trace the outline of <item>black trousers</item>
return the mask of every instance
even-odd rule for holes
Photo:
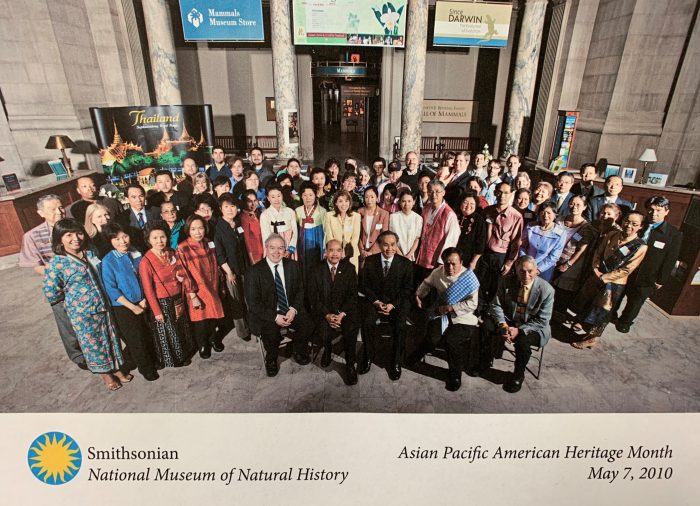
[[[382,324],[389,325],[392,342],[392,358],[393,364],[401,365],[407,329],[406,321],[407,315],[395,309],[391,312],[389,316],[380,315],[374,305],[365,303],[362,328],[363,356],[372,360],[375,354],[376,348],[375,344],[376,338]],[[379,318],[380,324],[376,324]]]
[[[151,348],[152,339],[149,327],[146,320],[145,313],[138,315],[134,314],[131,310],[123,306],[114,306],[113,311],[121,337],[125,344],[123,353],[125,360],[125,367],[122,368],[124,372],[130,372],[124,369],[132,369],[134,364],[137,367],[140,374],[145,375],[153,374],[156,370],[153,352]]]
[[[480,259],[476,274],[480,282],[479,299],[480,303],[480,307],[484,307],[491,303],[497,292],[499,280],[502,277],[501,270],[506,260],[506,253],[499,253],[488,250],[486,250]]]
[[[333,339],[338,333],[342,333],[343,344],[344,346],[346,365],[354,365],[356,362],[356,351],[357,335],[359,330],[359,326],[348,314],[342,320],[340,330],[333,329],[324,318],[319,321],[317,327],[323,347],[330,347]]]
[[[198,348],[207,347],[211,345],[212,340],[216,338],[215,331],[216,333],[216,326],[219,319],[206,319],[201,321],[191,322],[193,332]]]
[[[287,329],[294,331],[291,337],[293,341],[293,347],[294,353],[306,353],[308,346],[309,338],[314,328],[313,322],[305,311],[299,311],[291,325]],[[279,346],[282,340],[281,329],[275,322],[267,322],[259,322],[262,340],[266,355],[266,362],[271,363],[277,360],[279,353]]]
[[[468,355],[467,359],[469,368],[474,368],[478,366],[479,358],[479,327],[470,325],[460,324],[449,324],[444,333],[441,336],[441,319],[439,318],[430,321],[425,339],[421,345],[421,351],[431,352],[444,336],[448,357],[449,374],[451,378],[460,378],[464,365],[465,359],[464,355],[465,349],[468,344]]]
[[[540,338],[538,334],[531,332],[526,334],[519,333],[514,342],[515,354],[515,361],[513,374],[515,378],[524,378],[525,371],[532,354],[531,346],[539,346],[540,342]]]
[[[625,295],[627,299],[626,305],[621,315],[618,319],[618,323],[631,326],[634,322],[646,300],[655,293],[656,287],[654,286],[645,286],[627,285],[625,291]]]
[[[67,355],[72,362],[76,364],[86,364],[85,359],[82,351],[69,318],[66,312],[64,301],[61,302],[51,305],[51,307],[56,323],[60,337]]]

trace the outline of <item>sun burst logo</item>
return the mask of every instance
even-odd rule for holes
[[[36,438],[29,447],[28,456],[29,468],[36,478],[47,484],[54,485],[60,485],[71,481],[77,474],[81,466],[82,458],[80,449],[76,441],[65,433],[59,432],[47,432]]]

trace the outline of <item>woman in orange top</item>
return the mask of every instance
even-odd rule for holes
[[[188,239],[180,245],[176,254],[185,271],[190,283],[185,285],[186,297],[193,330],[201,358],[206,359],[210,358],[212,346],[216,352],[223,351],[223,344],[216,336],[216,326],[217,320],[224,317],[223,306],[218,293],[219,285],[219,269],[216,256],[214,243],[208,240],[205,235],[206,225],[204,218],[197,215],[192,215],[187,219],[183,231]]]

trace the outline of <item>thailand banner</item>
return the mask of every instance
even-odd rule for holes
[[[453,46],[462,47],[466,46],[506,48],[508,39],[512,8],[511,4],[496,3],[437,1],[435,8],[435,17],[433,45],[438,46]]]
[[[208,105],[197,105],[134,106],[110,108],[90,108],[91,115],[104,173],[109,177],[110,181],[118,186],[137,180],[147,186],[157,170],[166,169],[177,175],[181,170],[183,158],[188,155],[194,156],[199,167],[209,163],[214,134],[212,108]]]
[[[180,9],[185,41],[236,41],[247,42],[264,41],[264,33],[262,7],[262,0],[180,0]]]

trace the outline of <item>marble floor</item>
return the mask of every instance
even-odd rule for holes
[[[699,320],[669,319],[647,304],[629,335],[622,335],[609,325],[601,346],[591,350],[577,350],[568,345],[566,329],[555,328],[555,338],[547,346],[540,381],[528,374],[524,387],[518,394],[508,394],[501,388],[513,364],[499,359],[485,379],[463,376],[463,387],[456,394],[444,390],[444,361],[432,356],[416,371],[405,369],[400,381],[392,382],[385,371],[376,365],[352,387],[344,385],[342,358],[334,355],[334,363],[326,370],[319,366],[320,357],[312,364],[302,367],[284,358],[277,378],[266,378],[257,342],[245,342],[231,335],[225,339],[226,349],[205,361],[196,356],[189,367],[161,371],[161,379],[150,384],[137,374],[135,380],[116,392],[108,392],[93,375],[74,366],[65,355],[48,305],[41,298],[39,277],[24,269],[12,267],[0,271],[4,286],[0,309],[3,349],[0,359],[0,412],[358,412],[455,413],[695,412],[700,410],[700,371],[697,358]]]

